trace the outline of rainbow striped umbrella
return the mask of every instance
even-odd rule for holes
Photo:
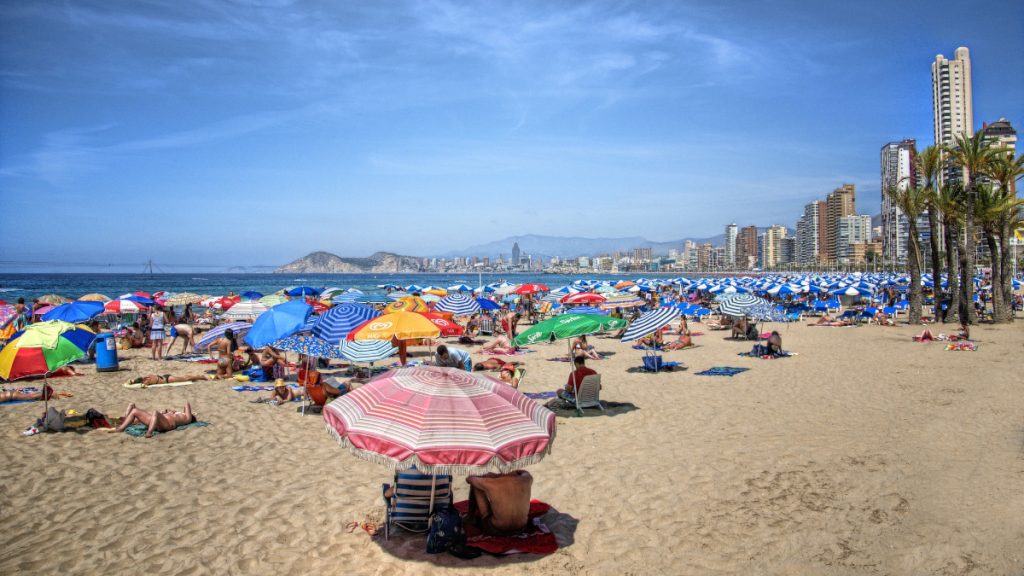
[[[329,404],[324,411],[325,427],[334,438],[358,457],[402,471],[414,466],[424,474],[470,475],[490,472],[507,473],[540,461],[551,450],[556,428],[555,414],[515,389],[489,376],[456,369],[431,366],[419,366],[389,371]]]
[[[46,375],[73,361],[83,357],[97,335],[86,327],[56,320],[32,324],[22,331],[15,333],[9,342],[0,352],[0,378],[11,380],[32,376]]]

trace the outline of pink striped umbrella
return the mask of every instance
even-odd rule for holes
[[[592,304],[601,303],[606,301],[605,297],[593,292],[580,292],[578,293],[570,294],[562,298],[560,301],[565,304]]]
[[[138,313],[146,310],[146,306],[130,300],[112,300],[104,305],[104,314],[121,314]]]
[[[400,470],[414,466],[424,474],[470,475],[491,472],[506,473],[539,461],[550,451],[555,434],[555,414],[510,386],[490,377],[453,368],[418,366],[393,370],[384,374],[329,404],[324,411],[326,430],[341,444],[349,448],[356,456]]]

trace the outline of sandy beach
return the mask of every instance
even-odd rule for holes
[[[180,407],[187,399],[209,427],[180,430],[144,440],[104,431],[19,436],[42,413],[42,403],[0,406],[0,457],[4,461],[0,505],[0,574],[383,574],[467,573],[526,574],[1019,574],[1024,572],[1024,387],[1021,376],[1024,328],[1020,324],[972,329],[977,352],[946,351],[944,343],[915,344],[910,337],[921,328],[781,326],[785,347],[799,356],[771,361],[736,356],[751,347],[694,323],[698,348],[668,353],[665,359],[686,362],[688,371],[654,374],[637,373],[642,353],[610,338],[594,337],[591,343],[611,357],[591,364],[603,377],[602,399],[620,404],[603,416],[560,418],[553,453],[529,470],[535,478],[533,496],[554,506],[545,519],[562,547],[550,556],[483,557],[468,561],[424,552],[424,537],[400,532],[390,540],[344,529],[347,523],[383,520],[380,485],[392,476],[385,468],[353,457],[325,432],[322,417],[250,402],[261,394],[233,392],[225,381],[162,389],[130,390],[120,385],[129,377],[149,373],[194,373],[212,366],[148,360],[148,350],[121,352],[121,372],[97,374],[93,365],[80,367],[85,376],[53,381],[74,396],[54,402],[60,408],[120,415],[130,401],[146,408]],[[564,384],[569,365],[547,360],[566,352],[563,343],[531,346],[532,352],[515,358],[529,368],[523,391],[553,390]],[[696,372],[715,366],[749,367],[734,377],[698,376]],[[457,477],[456,500],[467,497],[467,484]]]

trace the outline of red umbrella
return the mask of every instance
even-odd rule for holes
[[[606,298],[597,293],[589,292],[578,292],[580,293],[571,294],[564,297],[560,300],[561,303],[566,304],[593,304],[605,302]]]
[[[444,337],[455,336],[461,336],[464,332],[464,328],[456,323],[446,318],[441,314],[429,312],[421,312],[420,314],[427,318],[440,329],[440,335]]]
[[[139,291],[132,293],[136,296],[138,296],[149,299],[153,299],[153,296],[145,292],[141,291]]]
[[[533,294],[539,292],[546,292],[550,291],[549,287],[542,284],[532,283],[528,283],[520,286],[516,288],[513,292],[517,294]]]
[[[146,306],[130,300],[112,300],[104,305],[104,314],[116,314],[137,313],[146,310]]]
[[[322,302],[318,301],[314,301],[310,303],[313,309],[313,314],[321,314],[327,311],[327,310],[331,308]]]

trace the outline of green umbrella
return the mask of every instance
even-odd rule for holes
[[[596,314],[570,314],[556,316],[533,326],[516,337],[512,342],[518,346],[548,341],[552,339],[566,339],[608,330],[615,330],[623,328],[627,325],[627,320]]]

